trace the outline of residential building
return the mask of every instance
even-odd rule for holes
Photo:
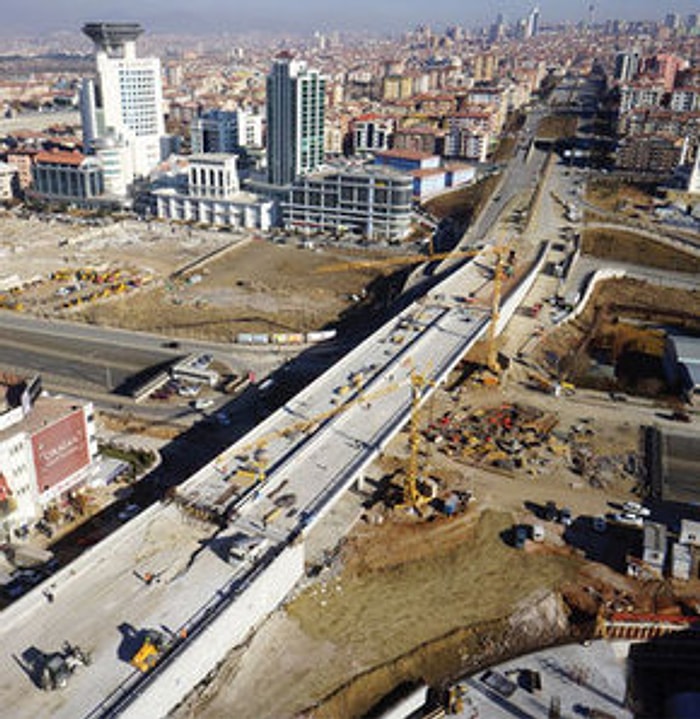
[[[474,162],[482,163],[486,161],[490,144],[490,136],[488,132],[473,131],[466,129],[457,128],[450,133],[448,147],[445,154],[452,157],[457,157]]]
[[[95,151],[100,140],[111,138],[112,147],[122,144],[129,155],[129,160],[122,169],[123,177],[114,186],[130,186],[135,177],[145,177],[165,155],[167,148],[163,112],[161,67],[159,58],[136,58],[135,41],[143,31],[137,23],[87,23],[82,30],[95,43],[96,65],[96,77],[84,79],[81,92],[81,113],[84,143],[86,151]]]
[[[36,156],[33,171],[34,175],[32,195],[48,201],[66,202],[78,205],[88,205],[94,200],[98,200],[104,193],[104,181],[102,164],[97,158],[84,155],[79,152],[51,151],[40,151]]]
[[[352,121],[353,153],[358,154],[365,154],[388,150],[391,145],[391,139],[395,130],[396,124],[393,118],[370,113],[360,116]]]
[[[33,149],[23,149],[21,150],[9,150],[5,155],[7,163],[15,167],[18,173],[18,181],[20,193],[31,187],[33,179],[32,169],[36,155],[38,151]]]
[[[299,177],[288,191],[287,197],[282,203],[283,225],[290,229],[300,229],[306,232],[325,231],[340,233],[351,231],[370,239],[380,239],[392,241],[401,241],[410,231],[412,183],[411,177],[385,167],[369,166],[360,167],[349,165]]]
[[[620,90],[620,114],[624,114],[634,109],[660,107],[665,91],[663,85],[656,83],[637,82],[632,84],[622,86]]]
[[[382,96],[384,100],[390,102],[410,98],[414,93],[414,81],[412,76],[408,75],[401,75],[397,74],[384,77],[383,84]]]
[[[683,140],[678,138],[658,136],[639,136],[629,140],[621,140],[616,153],[616,165],[619,169],[640,172],[647,172],[671,174],[679,164],[683,151]]]
[[[318,71],[307,67],[306,62],[294,59],[289,53],[283,52],[276,57],[267,80],[267,131],[268,177],[270,184],[280,186],[288,185],[299,175],[315,171],[324,163],[325,81]]]
[[[190,156],[188,165],[184,170],[184,177],[175,177],[170,187],[161,187],[151,192],[155,198],[157,216],[162,219],[191,222],[224,227],[269,230],[273,222],[273,202],[240,190],[235,154],[205,153]]]
[[[0,202],[6,202],[17,196],[19,188],[18,179],[18,174],[17,170],[14,166],[4,162],[0,162]]]
[[[700,112],[700,87],[680,87],[674,89],[671,94],[670,109],[676,112]]]
[[[641,58],[638,50],[618,52],[615,59],[614,78],[621,83],[627,83],[633,80],[639,71]]]
[[[427,125],[415,125],[396,130],[393,136],[393,147],[398,150],[405,151],[411,151],[433,155],[442,155],[445,150],[447,132]]]

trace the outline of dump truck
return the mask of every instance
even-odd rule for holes
[[[173,645],[174,638],[166,633],[153,629],[149,629],[144,634],[142,642],[138,649],[130,661],[131,665],[145,673],[149,671],[154,667]]]

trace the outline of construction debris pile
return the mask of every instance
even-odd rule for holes
[[[636,457],[597,455],[592,441],[595,435],[591,420],[584,419],[567,430],[555,429],[559,421],[557,414],[521,404],[506,403],[490,408],[465,409],[455,412],[446,412],[437,420],[430,423],[423,433],[425,439],[448,457],[472,465],[509,473],[521,470],[534,477],[542,472],[562,468],[571,470],[594,487],[603,487],[620,476],[638,473],[639,465]]]

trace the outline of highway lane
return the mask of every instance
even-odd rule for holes
[[[478,217],[470,233],[475,240],[485,239],[492,230],[503,210],[513,198],[526,189],[532,190],[547,157],[547,152],[533,148],[533,155],[528,159],[525,150],[535,138],[536,130],[540,121],[547,113],[547,109],[542,107],[536,107],[528,116],[519,136],[518,144],[523,149],[517,149],[514,156],[509,162],[503,173],[501,182],[494,192],[491,200]]]
[[[149,367],[173,359],[167,353],[131,347],[120,343],[106,342],[93,338],[75,338],[63,332],[48,333],[16,328],[9,328],[0,324],[0,365],[13,369],[18,373],[37,373],[56,382],[79,387],[94,387],[109,391],[119,386],[131,376]]]

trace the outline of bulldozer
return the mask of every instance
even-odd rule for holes
[[[173,643],[173,638],[165,633],[154,629],[150,629],[145,632],[142,643],[130,661],[131,665],[145,673],[149,671],[159,662],[162,657],[171,647]]]
[[[86,666],[90,664],[90,655],[82,650],[78,645],[72,645],[67,641],[62,645],[62,651],[44,655],[39,671],[39,683],[42,689],[49,691],[64,688],[73,673],[78,666]]]

